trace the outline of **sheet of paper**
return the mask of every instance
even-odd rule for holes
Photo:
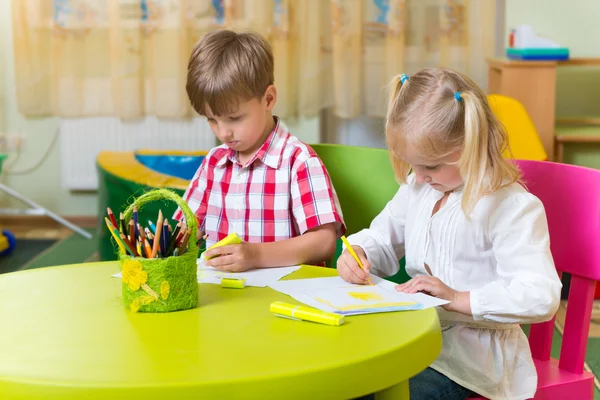
[[[220,284],[222,278],[241,278],[246,279],[245,286],[265,287],[294,272],[300,268],[300,266],[283,267],[258,269],[237,273],[231,273],[220,271],[208,266],[198,265],[198,283],[205,283]]]
[[[207,266],[199,266],[197,271],[198,283],[220,284],[222,278],[242,278],[246,279],[245,286],[265,287],[292,273],[300,268],[300,266],[283,267],[262,269],[257,269],[239,273],[231,273],[223,272]],[[118,278],[122,277],[121,272],[110,276]]]
[[[291,296],[293,292],[302,292],[306,290],[313,290],[351,285],[352,286],[360,287],[364,285],[354,285],[347,282],[338,276],[333,277],[316,278],[304,279],[294,279],[277,282],[269,286],[278,291]],[[374,284],[382,287],[388,290],[393,290],[396,284],[374,275],[370,275]]]
[[[449,302],[420,293],[414,294],[407,294],[396,292],[394,288],[396,284],[376,276],[372,275],[373,285],[357,285],[351,284],[338,277],[308,279],[290,280],[275,282],[269,285],[273,289],[289,295],[297,300],[320,310],[347,315],[352,315],[421,309],[442,305]]]
[[[242,278],[246,279],[246,286],[266,287],[284,277],[299,269],[300,266],[285,267],[258,269],[237,273],[232,273],[220,271],[210,267],[205,266],[198,268],[198,283],[205,283],[220,284],[222,278]]]

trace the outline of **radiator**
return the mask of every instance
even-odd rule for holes
[[[97,117],[99,118],[60,119],[60,129],[61,179],[63,188],[71,190],[96,190],[98,186],[96,167],[96,157],[98,153],[105,150],[116,151],[132,151],[138,149],[173,150],[208,150],[215,146],[215,138],[204,118],[182,119],[158,119],[154,117],[147,117],[138,121],[123,121],[117,118],[109,117]]]

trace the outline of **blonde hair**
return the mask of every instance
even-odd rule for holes
[[[386,123],[386,138],[391,160],[397,179],[404,183],[411,170],[410,165],[400,157],[400,152],[408,145],[417,150],[422,157],[439,159],[458,151],[461,155],[457,163],[463,182],[463,194],[461,206],[467,218],[481,197],[519,180],[520,174],[516,166],[505,159],[502,154],[506,151],[510,152],[507,133],[491,110],[485,94],[473,81],[457,72],[447,69],[432,68],[422,70],[411,76],[402,83],[399,75],[392,80]]]
[[[238,33],[227,30],[220,30],[211,32],[203,36],[195,46],[189,60],[186,88],[192,107],[201,115],[205,115],[205,108],[207,104],[214,115],[226,115],[236,111],[238,106],[238,102],[262,97],[267,89],[274,81],[274,64],[271,46],[266,39],[255,33]]]

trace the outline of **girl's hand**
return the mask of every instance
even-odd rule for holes
[[[371,266],[362,247],[358,246],[352,246],[352,247],[364,266],[364,270],[360,267],[352,255],[345,249],[338,259],[337,262],[337,270],[339,275],[348,282],[356,284],[370,284],[370,270]]]
[[[451,302],[442,306],[446,311],[453,311],[469,315],[471,315],[469,292],[459,292],[449,287],[436,277],[428,276],[418,276],[403,284],[400,284],[395,287],[396,291],[403,292],[409,294],[413,294],[418,292],[422,292],[441,299],[450,301]]]
[[[249,270],[260,264],[260,258],[259,243],[249,243],[243,242],[243,243],[218,247],[212,250],[206,251],[205,256],[206,260],[205,265],[222,271],[231,272],[241,272]]]

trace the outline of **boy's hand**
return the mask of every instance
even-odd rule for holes
[[[242,272],[253,268],[259,264],[259,259],[260,251],[259,249],[260,243],[248,243],[244,242],[240,244],[221,246],[206,252],[205,254],[205,258],[216,257],[205,261],[205,265],[222,271],[233,272]]]
[[[202,239],[205,234],[205,232],[200,230],[197,230],[197,236],[196,240],[199,241],[201,239]]]
[[[339,275],[348,282],[358,284],[370,284],[370,270],[371,266],[362,247],[358,246],[352,246],[352,247],[364,266],[364,270],[360,267],[352,255],[345,249],[338,259],[337,262],[337,270]]]
[[[471,314],[470,303],[470,296],[469,292],[459,292],[449,287],[436,277],[430,276],[418,276],[405,283],[395,286],[396,291],[402,292],[410,294],[421,292],[441,299],[450,301],[450,303],[444,305],[441,307],[448,311],[453,311],[469,315]]]

